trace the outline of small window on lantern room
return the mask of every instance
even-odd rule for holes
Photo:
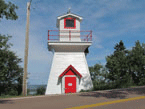
[[[64,18],[64,28],[70,28],[75,29],[76,27],[76,19],[74,18]]]

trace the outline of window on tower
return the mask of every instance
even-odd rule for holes
[[[64,21],[64,28],[72,28],[72,29],[76,28],[76,19],[74,18],[65,18]]]

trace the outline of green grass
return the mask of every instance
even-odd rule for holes
[[[25,96],[21,95],[17,96],[7,95],[2,95],[1,94],[0,99],[9,98],[17,98],[22,97],[35,96],[41,96],[39,95],[29,95]]]
[[[5,95],[1,95],[0,98],[14,98],[21,97],[25,97],[23,95],[17,96]]]
[[[129,86],[131,88],[136,87],[138,86]]]

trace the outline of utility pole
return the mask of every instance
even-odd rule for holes
[[[25,42],[25,50],[24,63],[24,68],[23,81],[23,96],[27,96],[27,70],[28,58],[28,54],[29,40],[29,24],[30,12],[30,8],[31,2],[32,0],[29,2],[27,2],[27,18],[26,29]]]

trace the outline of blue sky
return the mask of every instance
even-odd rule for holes
[[[57,16],[59,16],[66,13],[69,7],[71,7],[71,12],[78,15],[82,16],[83,20],[81,24],[81,30],[93,30],[93,41],[92,45],[89,49],[90,52],[87,57],[88,65],[91,66],[97,63],[103,64],[104,66],[106,62],[105,57],[113,53],[115,44],[122,40],[128,50],[135,45],[135,41],[139,40],[142,44],[145,42],[145,0],[32,0],[30,20],[29,48],[28,67],[29,77],[28,84],[47,84],[50,69],[53,56],[53,54],[47,50],[47,30],[56,30],[56,22]],[[17,12],[19,19],[15,21],[7,20],[3,19],[0,23],[0,34],[7,34],[13,36],[10,42],[13,43],[13,47],[11,48],[18,56],[24,60],[25,33],[26,25],[26,5],[29,0],[11,0],[12,3],[16,4],[19,8]],[[23,63],[19,64],[23,67]],[[4,1],[10,1],[6,0]]]

